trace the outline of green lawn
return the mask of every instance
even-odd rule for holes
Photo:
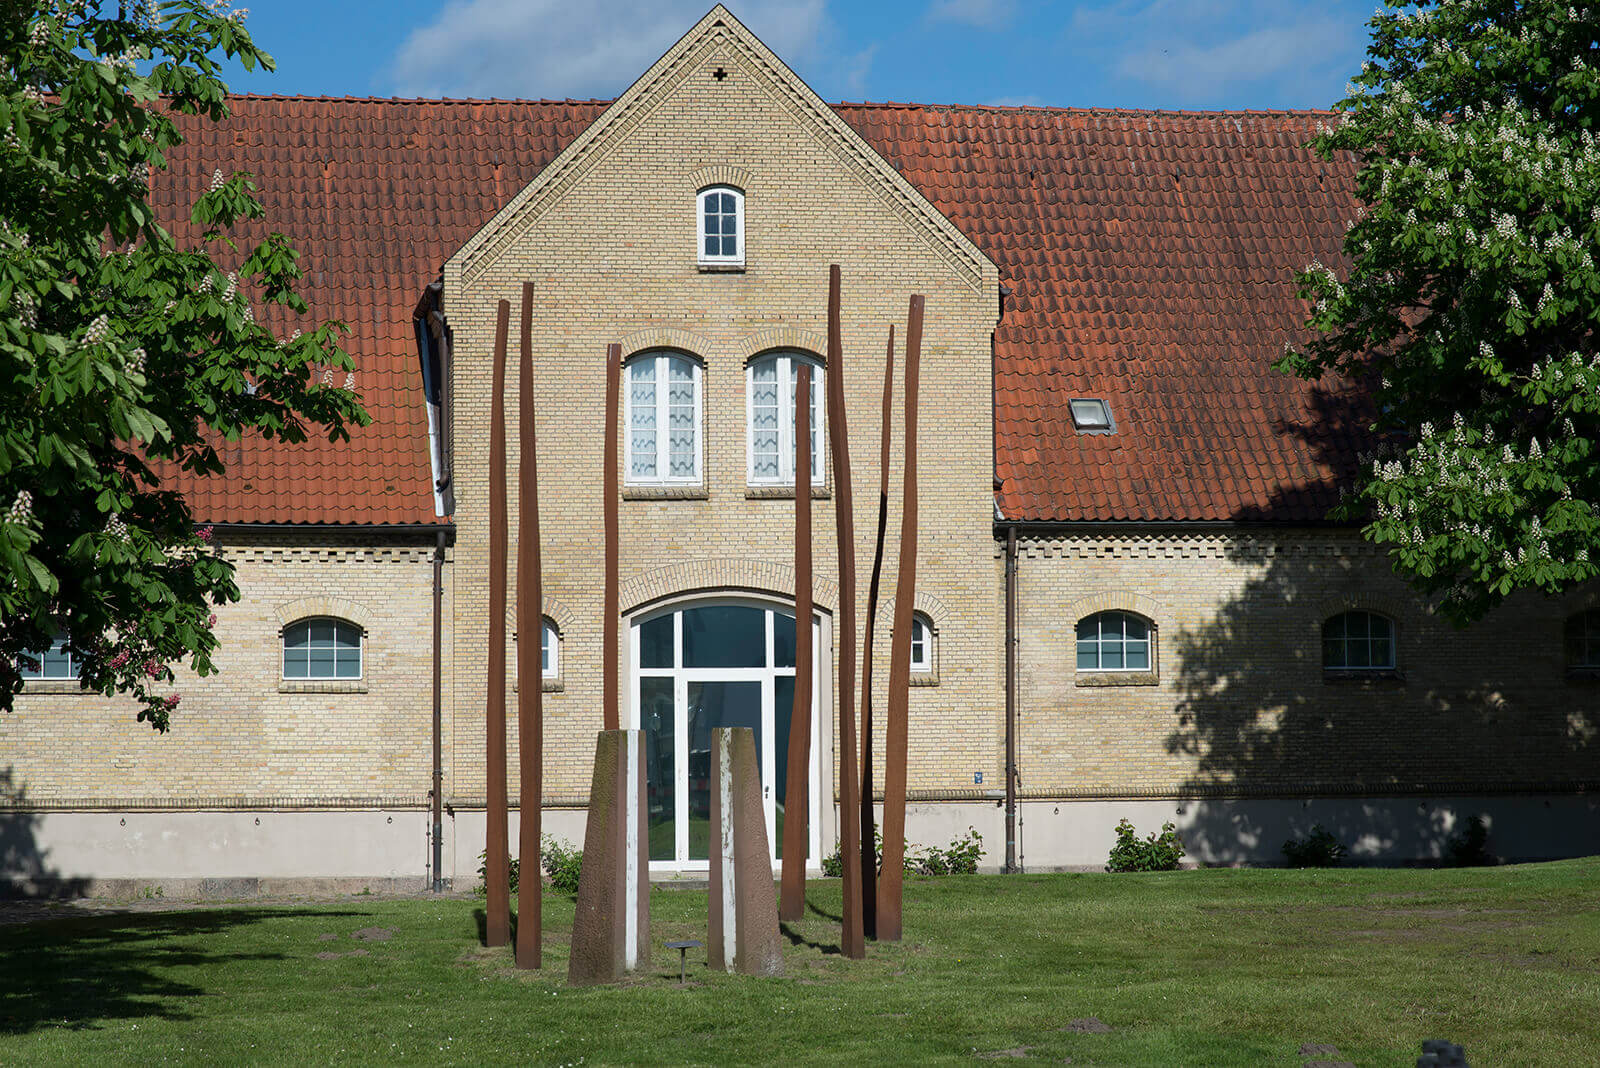
[[[572,900],[547,894],[545,972],[516,974],[507,951],[480,948],[476,900],[351,898],[286,906],[246,904],[113,913],[61,909],[48,920],[0,926],[0,1064],[359,1062],[594,1064],[952,1062],[1000,1052],[1059,1062],[1156,1065],[1302,1064],[1301,1044],[1331,1044],[1356,1064],[1410,1064],[1430,1036],[1462,1042],[1473,1065],[1592,1063],[1600,1036],[1600,909],[1595,905],[1600,858],[1554,864],[1471,870],[1198,871],[1149,875],[972,876],[908,881],[904,944],[869,946],[869,960],[853,964],[836,955],[838,883],[812,883],[808,919],[791,929],[785,978],[759,980],[708,973],[703,952],[691,958],[689,987],[677,986],[677,953],[659,949],[644,974],[617,988],[570,989],[564,981]],[[655,941],[705,936],[705,892],[660,888],[651,895]],[[387,941],[356,941],[351,934],[370,926],[394,929]],[[1111,1029],[1089,1034],[1072,1023],[1092,1015]]]

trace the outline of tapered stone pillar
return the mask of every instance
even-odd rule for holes
[[[649,894],[645,775],[642,730],[605,730],[598,733],[576,910],[573,926],[568,980],[572,985],[591,985],[616,981],[649,960]]]
[[[753,729],[746,727],[712,729],[709,900],[709,964],[712,969],[762,976],[780,975],[783,969],[779,924],[761,790],[759,763]]]

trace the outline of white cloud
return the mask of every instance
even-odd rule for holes
[[[412,32],[394,56],[389,74],[392,90],[402,95],[547,98],[611,97],[621,92],[693,26],[709,10],[706,0],[450,0],[432,23]],[[785,61],[796,65],[819,56],[833,31],[822,0],[744,0],[738,17]]]
[[[1325,86],[1339,86],[1366,36],[1359,20],[1346,18],[1319,5],[1304,8],[1274,0],[1240,0],[1224,3],[1213,0],[1125,0],[1100,8],[1079,8],[1068,27],[1077,47],[1114,55],[1111,71],[1124,78],[1149,84],[1188,102],[1218,97],[1241,85],[1270,86],[1285,95],[1327,105]]]
[[[956,22],[983,28],[996,29],[1008,24],[1015,12],[1015,0],[935,0],[924,14],[927,22]]]

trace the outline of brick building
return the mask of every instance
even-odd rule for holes
[[[15,879],[415,882],[430,877],[435,675],[444,802],[441,876],[470,881],[483,840],[488,431],[494,304],[532,281],[545,583],[546,828],[580,841],[593,735],[600,723],[602,421],[607,343],[623,346],[623,725],[644,727],[651,758],[651,858],[664,874],[704,865],[698,755],[712,723],[757,726],[778,823],[793,665],[793,392],[782,384],[804,362],[823,374],[827,265],[843,267],[844,357],[862,579],[871,561],[884,341],[914,292],[926,294],[909,837],[930,844],[976,826],[993,867],[1002,856],[1008,686],[1016,704],[1020,861],[1033,868],[1103,864],[1117,818],[1178,824],[1199,863],[1274,862],[1283,839],[1321,822],[1369,862],[1435,858],[1468,815],[1486,814],[1500,854],[1539,858],[1596,851],[1594,664],[1586,629],[1594,597],[1518,598],[1464,635],[1431,616],[1357,533],[1322,520],[1363,445],[1358,398],[1269,369],[1301,318],[1292,269],[1335,254],[1351,207],[1351,164],[1323,162],[1302,146],[1324,115],[826,104],[720,6],[613,102],[474,102],[239,98],[227,123],[193,126],[156,195],[175,221],[217,168],[253,171],[271,220],[304,247],[312,307],[351,324],[358,387],[376,419],[346,446],[245,444],[220,482],[184,486],[238,569],[244,600],[219,611],[219,674],[189,683],[171,734],[151,737],[126,707],[78,692],[69,678],[32,681],[0,728],[5,874]],[[812,858],[836,843],[833,475],[821,431],[812,479],[818,587]],[[886,665],[896,563],[891,536],[877,662]],[[1007,675],[1008,597],[1014,610],[1018,669]]]

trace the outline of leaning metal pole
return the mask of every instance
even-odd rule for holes
[[[793,401],[795,448],[794,481],[795,515],[795,580],[796,672],[788,750],[779,920],[797,922],[804,916],[805,873],[808,849],[808,777],[810,754],[812,688],[812,626],[811,433],[810,425],[811,365],[800,362]]]
[[[493,362],[489,471],[489,625],[487,667],[486,748],[486,945],[494,948],[510,942],[506,732],[506,594],[508,525],[507,508],[507,470],[505,428],[505,382],[510,303],[501,299],[498,306]]]
[[[531,341],[533,283],[525,282],[522,290],[519,395],[519,511],[517,565],[517,654],[519,759],[519,859],[518,922],[515,952],[516,967],[535,970],[542,966],[542,869],[540,853],[542,824],[542,646],[543,628],[540,532],[537,485],[537,463]]]
[[[883,873],[879,885],[878,939],[898,941],[902,934],[902,889],[905,834],[908,745],[909,679],[917,545],[917,424],[918,380],[924,309],[924,296],[911,296],[906,344],[902,529],[892,638],[886,736]]]
[[[840,661],[838,688],[840,756],[840,813],[842,876],[841,949],[845,957],[859,959],[865,956],[862,910],[860,828],[856,818],[859,804],[855,697],[856,673],[856,552],[851,475],[842,354],[841,301],[841,273],[838,265],[831,265],[829,278],[826,386],[828,429],[834,471],[836,536],[838,554]]]
[[[602,660],[603,680],[602,698],[603,730],[619,730],[619,616],[620,612],[619,571],[619,426],[621,345],[615,342],[607,347],[604,464],[604,614]]]
[[[874,638],[886,537],[888,477],[890,461],[894,352],[894,327],[891,323],[888,339],[881,413],[880,482],[875,553],[870,581],[863,658],[861,721],[861,753],[862,771],[860,791],[861,852],[862,860],[860,875],[862,891],[864,937],[877,939],[877,871],[876,826],[873,797],[873,745],[872,698]]]

